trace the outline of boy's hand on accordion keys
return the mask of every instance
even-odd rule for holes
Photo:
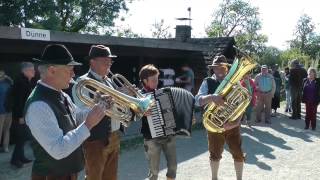
[[[144,114],[144,116],[151,116],[152,114],[151,109],[148,109]]]

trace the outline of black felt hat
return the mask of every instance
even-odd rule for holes
[[[211,65],[208,65],[209,69],[210,68],[218,66],[224,66],[229,67],[230,65],[227,61],[226,57],[223,55],[218,55],[216,56],[215,56]]]
[[[98,57],[107,57],[114,58],[118,57],[116,55],[112,55],[109,47],[107,47],[103,45],[92,45],[90,49],[89,54],[85,59],[88,60]]]
[[[72,66],[77,65],[82,65],[82,63],[76,62],[73,58],[71,54],[65,46],[61,44],[50,44],[46,46],[42,53],[41,58],[33,58],[33,61],[41,64],[45,64],[64,65],[68,65]]]

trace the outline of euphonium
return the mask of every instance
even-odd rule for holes
[[[206,129],[210,132],[214,132],[221,133],[226,130],[222,127],[228,122],[232,122],[238,119],[245,111],[251,100],[251,96],[246,88],[242,87],[239,82],[243,77],[246,74],[256,66],[256,62],[247,55],[239,51],[241,58],[236,58],[230,69],[229,73],[227,75],[218,87],[214,93],[222,96],[225,101],[224,106],[218,106],[214,103],[211,103],[206,106],[206,110],[203,116],[203,123]]]
[[[125,77],[120,74],[113,74],[110,70],[109,74],[112,76],[110,77],[112,84],[113,82],[113,86],[117,88],[125,88],[125,90],[127,93],[127,95],[131,95],[138,98],[143,98],[144,96],[136,90],[135,86],[130,83]]]
[[[131,96],[127,95],[105,85],[95,80],[88,78],[84,78],[77,82],[75,89],[76,89],[76,96],[85,104],[90,107],[93,107],[95,103],[94,97],[95,97],[97,92],[103,95],[108,95],[112,97],[112,103],[111,108],[106,110],[105,114],[113,119],[119,120],[123,125],[127,127],[131,119],[132,115],[131,110],[134,112],[139,120],[147,110],[152,106],[153,102],[151,99],[151,96],[144,96],[139,98],[135,98]]]

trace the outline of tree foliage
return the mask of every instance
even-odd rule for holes
[[[281,53],[280,57],[282,64],[283,67],[288,66],[290,66],[290,61],[294,59],[298,59],[300,63],[307,65],[310,60],[310,56],[304,54],[300,49],[296,48],[291,48],[286,50]]]
[[[103,28],[107,26],[113,26],[113,20],[118,17],[120,10],[127,10],[126,4],[126,0],[0,0],[0,25],[8,26],[12,26],[47,29],[74,32],[89,32],[98,33],[99,28]]]
[[[264,43],[267,42],[267,36],[260,34],[258,30],[261,30],[261,22],[259,18],[259,9],[256,7],[252,7],[248,2],[241,0],[224,0],[219,6],[218,10],[214,12],[213,20],[210,25],[206,30],[209,37],[225,37],[234,36],[238,46],[252,53],[257,53],[264,50],[265,46]]]
[[[125,27],[121,26],[123,27],[119,27],[116,29],[112,31],[114,31],[113,34],[118,37],[134,38],[137,38],[144,37],[140,34],[134,33],[132,29],[131,28],[127,26],[128,27]]]
[[[314,34],[313,30],[314,32],[315,26],[313,22],[312,23],[312,18],[306,14],[303,14],[299,19],[297,23],[296,28],[294,35],[295,35],[295,39],[291,41],[291,42],[290,46],[293,48],[299,48],[302,52],[306,52],[307,50],[307,46],[308,42]]]
[[[259,53],[258,63],[261,64],[265,64],[269,66],[272,66],[276,64],[281,65],[281,52],[278,48],[270,46],[263,49],[265,50]]]
[[[154,25],[153,23],[152,26],[151,30],[152,32],[152,37],[155,38],[161,38],[165,39],[172,38],[172,35],[169,30],[170,30],[171,27],[168,24],[167,26],[162,18],[160,22],[159,21],[155,21]]]
[[[288,60],[288,57],[292,58],[290,59],[296,58],[300,60],[307,67],[315,62],[319,58],[320,50],[320,35],[318,35],[315,31],[315,25],[312,19],[309,15],[305,14],[302,14],[297,22],[293,40],[289,41],[290,45],[290,49],[284,52],[284,61]]]

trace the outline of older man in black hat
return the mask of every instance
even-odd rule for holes
[[[212,180],[218,180],[218,171],[220,159],[222,158],[222,154],[224,147],[225,142],[228,144],[234,160],[234,163],[237,179],[238,180],[242,179],[242,173],[243,169],[244,157],[241,147],[240,124],[240,118],[234,123],[225,123],[224,127],[226,131],[222,133],[218,133],[208,132],[208,143],[210,155],[210,163],[212,174]],[[196,100],[196,105],[200,106],[204,106],[212,102],[220,106],[224,106],[224,100],[220,95],[214,94],[216,89],[226,76],[228,72],[229,65],[225,56],[221,55],[217,55],[213,60],[213,64],[208,67],[213,70],[214,74],[210,77],[204,79],[195,98]]]
[[[103,120],[94,128],[91,131],[91,135],[88,139],[84,144],[84,148],[86,163],[86,175],[87,180],[116,180],[117,176],[118,160],[120,148],[120,136],[119,138],[120,121],[111,118],[106,115]],[[112,58],[118,57],[111,54],[110,48],[103,45],[92,45],[89,54],[86,58],[89,62],[90,66],[89,72],[85,74],[77,79],[79,80],[83,78],[90,78],[98,81],[104,84],[109,87],[113,88],[113,84],[108,76],[111,66],[113,62]],[[80,101],[76,95],[76,90],[77,89],[73,88],[73,97],[76,104],[84,108],[86,106]]]
[[[25,108],[25,119],[26,123],[29,128],[32,135],[32,147],[35,158],[32,171],[32,180],[47,180],[52,179],[56,180],[77,179],[77,173],[83,169],[84,161],[83,152],[81,146],[84,140],[90,136],[90,131],[95,125],[99,123],[104,116],[104,109],[110,107],[110,103],[103,103],[95,105],[92,109],[81,111],[73,104],[70,97],[61,90],[69,87],[69,82],[74,75],[73,67],[82,64],[75,61],[70,53],[65,46],[58,44],[49,44],[44,50],[41,59],[33,59],[40,64],[39,69],[41,78],[27,100]],[[101,104],[107,104],[107,107]]]

